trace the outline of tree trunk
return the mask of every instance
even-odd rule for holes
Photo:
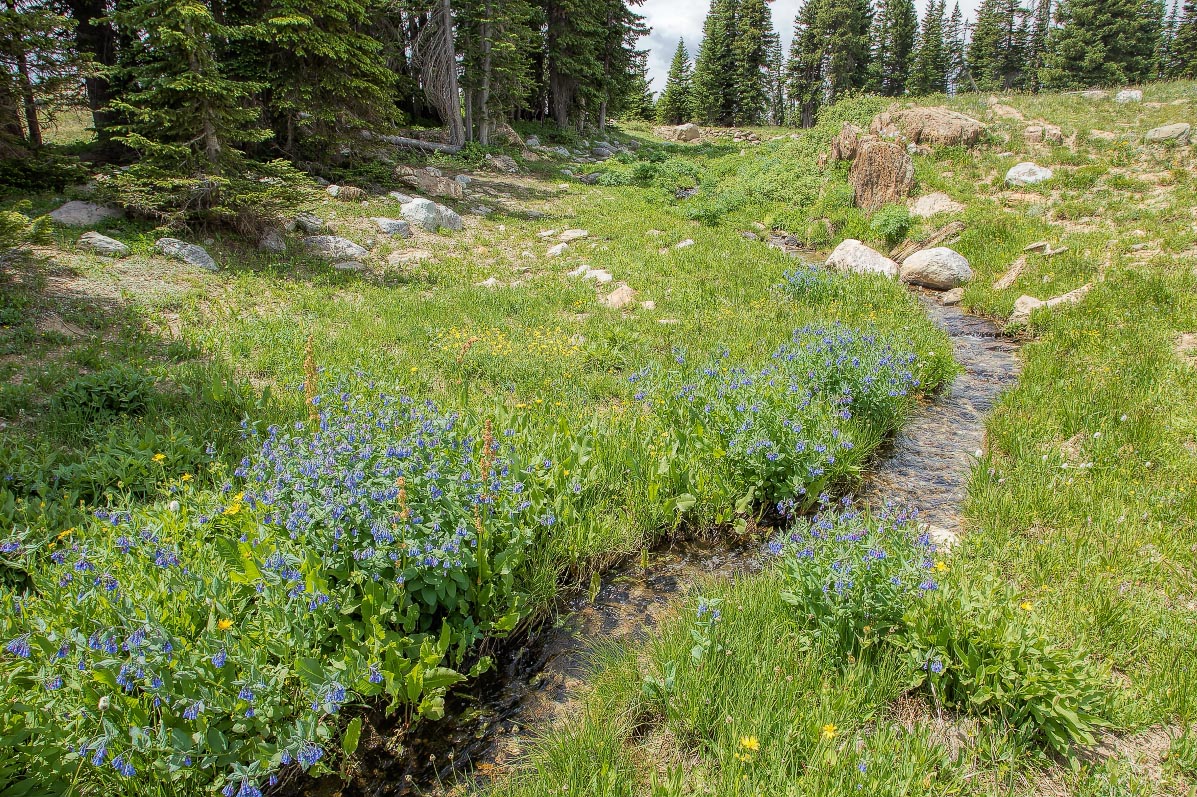
[[[479,143],[485,146],[489,144],[490,120],[490,113],[489,109],[492,65],[491,44],[491,4],[488,0],[484,5],[485,18],[481,30],[483,57],[483,68],[482,83],[479,100],[479,132],[478,137]]]
[[[42,146],[42,135],[37,113],[37,109],[33,86],[29,70],[25,51],[20,43],[15,43],[16,47],[15,57],[20,81],[20,87],[27,133],[26,137],[30,146],[36,149]],[[15,0],[7,0],[8,11],[15,16],[18,13]]]
[[[460,105],[460,94],[456,63],[456,50],[453,29],[453,19],[451,0],[441,0],[442,26],[441,33],[444,56],[449,60],[448,77],[448,95],[453,102],[446,121],[451,145],[459,146],[465,143],[464,125]]]
[[[117,37],[115,29],[107,19],[109,12],[106,0],[67,0],[66,4],[72,19],[75,23],[75,40],[78,51],[90,57],[97,69],[91,70],[84,79],[95,130],[101,144],[107,144],[111,136],[111,128],[116,121],[115,116],[109,109],[111,98],[111,86],[105,70],[116,65],[117,57]]]

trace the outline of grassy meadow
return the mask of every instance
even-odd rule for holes
[[[969,493],[963,542],[949,555],[928,550],[916,527],[896,518],[790,517],[820,545],[786,547],[764,575],[696,591],[662,632],[640,645],[597,649],[595,675],[572,720],[527,740],[528,761],[486,790],[501,795],[1193,794],[1197,771],[1193,670],[1197,652],[1197,535],[1193,526],[1197,381],[1180,335],[1196,330],[1192,148],[1142,144],[1147,128],[1194,118],[1193,83],[1148,85],[1140,105],[1066,95],[1001,97],[1026,120],[995,116],[982,95],[932,99],[988,123],[986,142],[915,157],[918,195],[943,190],[966,210],[921,221],[894,207],[869,217],[852,207],[845,166],[816,164],[844,120],[865,125],[886,103],[861,97],[827,109],[815,130],[760,129],[760,146],[711,135],[700,145],[664,144],[636,124],[611,135],[641,147],[598,165],[526,160],[518,177],[489,171],[473,156],[414,161],[473,176],[465,231],[387,240],[370,219],[398,215],[390,169],[371,164],[329,178],[383,189],[359,203],[337,202],[313,185],[308,206],[338,234],[374,247],[365,272],[338,273],[290,239],[287,253],[268,256],[232,234],[194,232],[223,266],[213,275],[159,257],[152,223],[125,220],[98,225],[134,251],[116,262],[78,251],[73,229],[0,270],[0,578],[12,613],[4,617],[0,784],[37,793],[252,794],[281,773],[338,771],[357,746],[355,707],[367,701],[434,721],[451,686],[487,667],[486,640],[526,628],[595,574],[672,532],[741,535],[779,504],[815,510],[819,492],[845,492],[912,403],[953,376],[949,344],[902,286],[875,278],[826,276],[747,236],[785,229],[818,257],[846,237],[883,249],[960,217],[967,229],[955,245],[976,271],[962,301],[973,312],[1004,319],[1022,293],[1046,299],[1092,283],[1080,305],[1036,313],[1022,326],[1024,375],[994,413]],[[862,609],[851,586],[825,599],[820,590],[850,558],[887,602]],[[1054,179],[1026,189],[1003,186],[1005,170],[1024,159],[1055,169]],[[992,287],[1030,244],[1043,239],[1066,252],[1030,255],[1011,288]],[[1026,144],[1022,130],[1038,120],[1059,126],[1072,145]],[[3,199],[33,216],[54,209],[71,191]],[[546,253],[566,228],[589,231],[555,258]],[[568,276],[582,265],[611,273],[610,284]],[[622,309],[603,302],[623,282],[636,293]],[[597,186],[561,174],[599,171]],[[577,143],[536,128],[545,143]]]

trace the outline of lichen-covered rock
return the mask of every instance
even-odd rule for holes
[[[913,188],[914,180],[914,168],[912,159],[903,147],[890,142],[865,140],[861,142],[849,174],[849,181],[853,188],[855,205],[870,212],[892,203],[903,202]]]
[[[336,236],[326,235],[305,237],[303,241],[304,246],[314,253],[336,260],[355,260],[367,257],[369,253],[367,249],[348,239]]]
[[[390,236],[405,237],[410,237],[412,233],[410,226],[406,220],[378,217],[372,219],[382,233]]]
[[[973,273],[968,260],[958,253],[948,247],[936,247],[915,253],[905,260],[900,269],[900,277],[903,282],[943,291],[959,287],[971,280]]]
[[[1175,123],[1155,128],[1146,133],[1145,140],[1149,143],[1156,143],[1175,142],[1183,145],[1189,142],[1191,135],[1191,125],[1187,123]]]
[[[884,138],[895,138],[900,135],[912,143],[936,146],[961,145],[970,146],[980,141],[985,129],[982,123],[964,114],[941,107],[929,107],[881,113],[870,123],[870,132]]]
[[[173,238],[161,238],[156,241],[155,245],[159,252],[168,257],[180,260],[194,266],[211,271],[217,271],[219,267],[211,256],[203,247]]]
[[[90,202],[71,200],[49,214],[53,221],[68,226],[83,227],[96,225],[109,220],[124,218],[124,212],[119,209],[105,206]]]
[[[898,263],[855,239],[845,239],[831,254],[826,262],[828,267],[838,271],[867,274],[880,274],[893,278],[897,277],[900,269]]]
[[[83,234],[76,243],[79,248],[101,256],[117,258],[129,255],[131,251],[127,245],[117,240],[93,231],[89,231]]]
[[[1025,186],[1043,182],[1052,178],[1054,173],[1050,168],[1043,167],[1031,162],[1022,162],[1011,168],[1006,174],[1005,181],[1012,186]]]

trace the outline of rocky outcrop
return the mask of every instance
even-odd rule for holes
[[[1191,136],[1191,125],[1187,123],[1174,123],[1152,129],[1145,134],[1145,141],[1149,143],[1158,143],[1175,142],[1182,145],[1189,143]]]
[[[831,253],[826,262],[827,267],[837,271],[866,274],[881,274],[894,279],[899,275],[899,264],[855,239],[846,239]]]
[[[867,211],[874,211],[887,204],[903,202],[913,188],[914,180],[914,169],[911,157],[904,148],[893,143],[866,139],[861,141],[850,171],[849,180],[853,188],[855,205]]]
[[[858,152],[860,141],[864,134],[863,130],[855,125],[845,122],[840,132],[832,141],[830,155],[833,160],[842,161],[851,161],[855,159]]]
[[[455,180],[444,176],[440,170],[433,167],[428,167],[417,169],[407,166],[398,166],[395,171],[397,177],[407,184],[417,188],[423,193],[433,196],[440,196],[461,199],[464,195],[463,186]]]
[[[461,216],[454,211],[444,206],[423,198],[415,198],[401,206],[401,213],[406,220],[427,230],[435,232],[439,229],[460,230],[464,224]]]
[[[948,247],[937,247],[918,252],[910,256],[902,265],[900,271],[900,278],[902,282],[944,291],[962,286],[972,279],[973,273],[968,260],[958,253]]]
[[[89,231],[83,234],[76,243],[79,248],[101,256],[116,258],[124,257],[131,253],[130,248],[122,242],[93,231]]]
[[[942,107],[929,107],[881,113],[870,123],[870,133],[885,138],[896,138],[900,136],[912,143],[936,146],[959,145],[972,146],[980,140],[985,130],[984,124],[971,117]]]

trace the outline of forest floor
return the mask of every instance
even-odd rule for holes
[[[1191,146],[1146,144],[1145,131],[1172,122],[1197,123],[1197,86],[1173,82],[1147,87],[1139,104],[1067,95],[939,98],[932,100],[985,121],[989,137],[975,148],[947,147],[915,158],[916,196],[942,191],[963,207],[905,230],[912,239],[955,218],[966,225],[954,248],[968,258],[976,275],[962,296],[967,310],[1005,322],[1021,294],[1046,299],[1091,285],[1077,305],[1038,312],[1008,331],[1023,340],[1021,378],[992,412],[964,507],[964,532],[941,580],[961,587],[1000,583],[1042,636],[1100,669],[1110,700],[1098,744],[1079,747],[1071,763],[979,703],[973,713],[944,711],[909,689],[910,672],[895,658],[837,664],[807,642],[777,572],[701,587],[650,640],[601,648],[575,714],[526,745],[527,760],[491,790],[510,795],[855,794],[1192,795],[1197,787],[1197,279],[1197,175]],[[55,228],[56,242],[6,272],[0,315],[0,466],[28,480],[68,464],[80,467],[60,506],[8,506],[9,520],[44,514],[52,525],[75,523],[78,500],[129,494],[131,461],[212,440],[230,463],[243,454],[237,426],[243,416],[282,421],[300,413],[305,341],[311,336],[318,365],[331,372],[359,369],[450,405],[485,398],[551,424],[582,424],[632,403],[629,373],[723,346],[737,360],[762,360],[799,327],[836,321],[902,335],[923,353],[926,388],[951,379],[948,341],[899,285],[853,277],[851,292],[794,303],[775,290],[795,260],[761,241],[770,229],[786,230],[817,259],[846,237],[886,250],[891,242],[845,196],[845,167],[814,163],[838,125],[832,117],[813,133],[759,127],[756,142],[737,142],[712,130],[698,144],[658,144],[646,126],[630,125],[611,137],[663,152],[658,168],[638,172],[634,156],[591,165],[540,158],[512,176],[456,159],[428,158],[416,163],[472,176],[462,232],[386,239],[370,219],[400,214],[386,194],[349,204],[313,187],[310,208],[336,232],[373,250],[362,272],[338,272],[292,243],[285,254],[264,254],[233,236],[201,240],[223,267],[215,275],[158,256],[151,224],[125,220],[96,227],[131,246],[131,256],[114,261],[77,250],[78,229]],[[677,514],[631,488],[615,497],[605,522],[559,531],[524,586],[542,609],[613,562],[637,555]],[[87,431],[58,422],[52,398],[75,378],[116,365],[151,373],[165,388],[143,419]],[[699,599],[724,607],[716,641],[725,656],[714,667],[691,655]],[[1006,169],[1028,159],[1056,171],[1053,180],[1019,189],[1004,185]],[[1063,144],[1028,143],[1025,128],[1043,122],[1061,128]],[[590,186],[560,174],[561,167],[613,175]],[[587,231],[557,256],[547,254],[568,228]],[[608,272],[610,283],[569,275],[583,266]],[[44,213],[71,196],[27,197]],[[713,507],[704,530],[729,528]],[[142,475],[141,498],[156,494],[154,478]],[[1023,251],[1044,240],[1060,254]],[[496,209],[485,216],[466,212],[479,203]]]

